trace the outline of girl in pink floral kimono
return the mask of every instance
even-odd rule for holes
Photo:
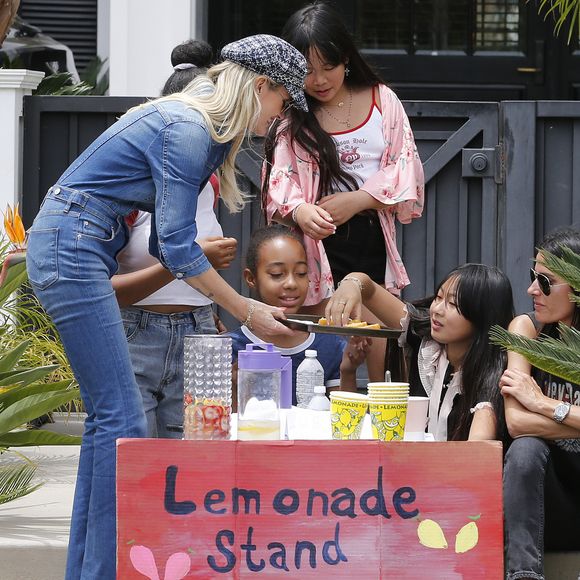
[[[308,67],[305,89],[310,110],[307,114],[292,108],[284,120],[273,123],[266,142],[266,158],[262,189],[264,208],[268,222],[275,221],[298,228],[303,232],[307,251],[310,285],[305,305],[310,307],[309,312],[320,313],[335,287],[347,273],[355,270],[365,272],[375,281],[396,294],[410,282],[397,249],[395,235],[395,218],[405,224],[422,215],[425,178],[407,116],[398,98],[379,78],[362,58],[339,15],[327,5],[315,3],[293,14],[284,27],[283,36],[307,57]],[[380,380],[384,371],[384,344],[376,340],[368,360],[369,376],[372,380]],[[363,312],[366,321],[375,321],[371,313]]]

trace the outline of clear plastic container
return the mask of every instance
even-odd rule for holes
[[[330,411],[330,401],[326,395],[326,387],[323,385],[318,385],[314,387],[314,394],[308,405],[308,410],[325,411]]]
[[[280,439],[280,406],[282,358],[280,352],[275,350],[272,344],[248,344],[245,350],[238,351],[238,440],[275,440]]]
[[[324,383],[324,370],[317,358],[317,350],[310,349],[305,351],[305,358],[298,367],[296,373],[296,395],[298,407],[303,408],[307,408],[314,394],[314,387]]]
[[[232,394],[231,382],[232,338],[222,335],[193,335],[184,337],[184,439],[201,439],[218,440],[230,438],[230,429]]]

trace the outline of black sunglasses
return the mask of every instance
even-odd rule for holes
[[[551,283],[549,278],[544,274],[536,272],[533,268],[530,268],[530,278],[531,282],[537,281],[541,292],[546,296],[550,295],[552,287],[566,285],[566,283],[562,283],[556,284]]]

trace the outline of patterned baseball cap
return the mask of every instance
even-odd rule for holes
[[[308,107],[304,93],[304,82],[307,71],[307,61],[301,53],[286,41],[273,35],[260,34],[240,39],[228,44],[222,49],[221,54],[222,59],[231,61],[257,73],[268,77],[273,81],[285,87],[296,106],[304,111],[308,111]]]

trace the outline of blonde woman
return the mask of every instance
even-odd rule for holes
[[[217,274],[195,241],[197,230],[195,220],[198,193],[221,165],[221,195],[230,210],[240,210],[244,199],[235,182],[234,159],[247,132],[264,136],[270,124],[291,105],[307,109],[302,88],[307,68],[305,58],[284,40],[268,35],[258,35],[233,42],[222,49],[222,62],[195,79],[184,91],[131,110],[90,145],[50,189],[30,231],[27,260],[29,277],[37,296],[57,326],[77,379],[88,415],[85,426],[73,509],[66,579],[115,579],[115,443],[117,438],[145,436],[146,424],[141,397],[136,383],[119,309],[110,279],[117,269],[116,257],[127,241],[125,217],[137,208],[153,214],[149,251],[178,279],[183,280],[264,336],[291,332],[276,319],[284,316],[281,310],[243,298]]]

